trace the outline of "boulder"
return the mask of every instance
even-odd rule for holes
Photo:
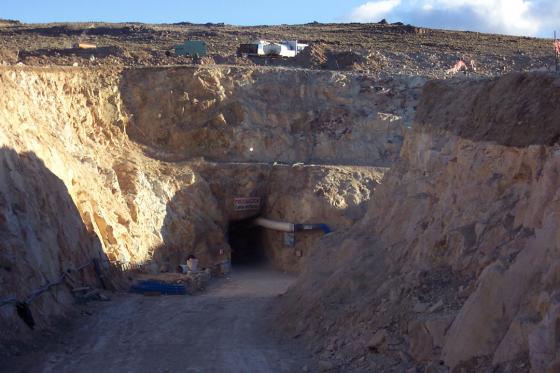
[[[415,320],[408,324],[409,349],[409,353],[412,358],[417,361],[427,361],[431,359],[434,352],[433,348],[432,337],[427,329],[425,325],[422,321]]]
[[[433,346],[439,348],[443,347],[446,333],[454,319],[456,315],[453,314],[449,315],[445,315],[434,317],[430,319],[425,321],[425,326],[432,338],[432,342]]]
[[[368,349],[371,351],[378,351],[382,345],[384,345],[388,338],[388,334],[386,330],[384,329],[379,329],[373,336],[369,341],[367,345]]]

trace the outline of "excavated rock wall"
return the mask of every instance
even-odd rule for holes
[[[166,214],[166,205],[180,185],[187,185],[194,179],[190,170],[173,170],[175,174],[164,177],[164,168],[134,154],[122,130],[127,117],[121,110],[117,72],[70,69],[4,69],[0,70],[0,83],[3,93],[0,98],[0,142],[2,149],[1,183],[2,187],[0,268],[1,298],[14,296],[19,301],[25,301],[40,287],[58,282],[63,271],[80,266],[93,258],[140,262],[147,257],[150,250],[161,242],[160,228]],[[64,310],[62,305],[71,303],[68,280],[34,299],[30,306],[38,328],[45,326],[46,321]],[[2,340],[24,336],[29,330],[17,316],[15,306],[0,307],[1,320],[7,327],[2,329]],[[99,285],[90,266],[71,276],[77,285]]]
[[[149,271],[171,270],[191,253],[199,257],[202,266],[211,267],[229,258],[227,223],[260,213],[276,219],[327,223],[337,230],[346,228],[365,213],[365,207],[384,171],[400,146],[403,133],[417,100],[421,81],[416,79],[378,82],[352,75],[269,69],[181,68],[131,70],[0,67],[0,236],[0,301],[13,297],[24,302],[35,290],[58,281],[62,273],[97,258],[104,262],[144,263]],[[91,265],[35,298],[30,306],[38,329],[45,327],[55,315],[62,315],[72,300],[69,290],[74,285],[100,285]],[[300,263],[293,250],[305,251],[319,236],[298,234],[296,248],[287,251],[280,243],[281,237],[266,233],[267,256],[280,268],[298,270]],[[30,329],[20,319],[13,304],[0,307],[1,341],[32,337]],[[262,210],[242,214],[233,210],[233,197],[262,196]],[[347,166],[297,166],[271,163],[275,161],[306,162],[312,159]],[[363,92],[354,107],[350,98]],[[302,88],[289,88],[298,83]]]
[[[159,159],[175,161],[199,157],[214,161],[305,163],[344,165],[389,166],[398,153],[403,139],[403,127],[410,125],[416,103],[425,80],[421,78],[399,78],[379,80],[353,74],[286,69],[258,69],[211,67],[202,69],[178,68],[152,68],[125,70],[122,81],[123,101],[129,112],[134,113],[126,132],[132,140],[150,147],[151,155]]]
[[[345,230],[366,214],[368,202],[374,194],[384,175],[387,170],[382,168],[297,165],[278,168],[269,178],[269,190],[264,208],[263,215],[273,220],[288,221],[296,223],[326,223],[333,232]],[[273,263],[280,263],[283,269],[302,270],[303,262],[298,255],[306,257],[313,246],[324,234],[321,230],[299,232],[295,233],[295,245],[293,249],[284,247],[283,233],[271,230],[264,230],[266,250]]]
[[[529,365],[534,372],[557,371],[559,366],[558,331],[560,249],[557,196],[560,183],[560,150],[555,139],[560,123],[557,111],[560,106],[560,78],[551,75],[515,74],[498,79],[473,82],[431,82],[426,85],[412,131],[407,135],[399,159],[374,194],[365,217],[348,231],[323,238],[307,258],[300,281],[282,300],[283,311],[280,318],[295,335],[304,335],[320,346],[316,351],[326,358],[334,358],[359,370],[396,371],[409,367],[424,367],[434,371],[447,371],[446,367],[463,371],[526,371]]]
[[[194,168],[208,181],[211,192],[217,198],[219,211],[223,214],[222,222],[236,221],[261,215],[273,220],[297,223],[326,223],[334,231],[345,229],[365,215],[367,204],[386,171],[385,168],[353,166],[286,165],[254,164],[226,164],[204,163]],[[301,269],[301,259],[298,255],[307,256],[309,248],[325,233],[318,231],[296,232],[296,242],[294,247],[284,247],[284,233],[271,230],[263,230],[263,248],[266,256],[276,267],[289,271],[297,271]],[[234,209],[233,199],[237,196],[249,196],[261,197],[262,207],[257,211],[239,212]],[[179,237],[179,241],[188,239],[187,235]],[[223,244],[215,248],[224,248]]]

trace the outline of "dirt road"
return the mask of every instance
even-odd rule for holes
[[[272,299],[287,289],[294,279],[291,275],[265,270],[243,270],[233,270],[230,278],[218,280],[210,286],[206,293],[196,296],[173,296],[145,297],[140,295],[128,294],[116,297],[113,301],[100,306],[96,310],[83,325],[63,336],[63,343],[48,347],[41,353],[27,359],[25,364],[9,367],[10,371],[41,372],[218,372],[298,372],[305,366],[312,370],[308,355],[289,338],[281,342],[280,337],[270,331],[268,316]]]

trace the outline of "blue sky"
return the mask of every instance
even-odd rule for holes
[[[150,23],[171,23],[185,21],[197,23],[218,22],[241,25],[280,24],[300,24],[314,21],[323,22],[376,22],[386,17],[390,22],[400,21],[418,26],[532,36],[551,36],[554,29],[560,31],[560,0],[353,0],[258,0],[237,1],[215,0],[80,0],[0,0],[0,18],[16,19],[31,23],[66,21],[100,21],[115,22],[134,21]]]
[[[221,0],[156,0],[152,1],[144,0],[26,0],[16,1],[0,0],[0,18],[18,19],[27,22],[82,21],[106,21],[111,22],[136,21],[150,23],[169,23],[187,21],[196,23],[219,22],[241,25],[296,23],[305,23],[314,21],[325,22],[342,22],[347,14],[355,7],[365,3],[359,0],[328,0],[316,1],[278,0],[274,1],[266,0],[231,1]]]

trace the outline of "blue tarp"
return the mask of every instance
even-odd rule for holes
[[[184,285],[176,284],[170,284],[156,281],[152,280],[147,280],[145,281],[141,281],[131,286],[130,292],[136,293],[157,292],[167,295],[183,295],[187,294],[186,289]]]

